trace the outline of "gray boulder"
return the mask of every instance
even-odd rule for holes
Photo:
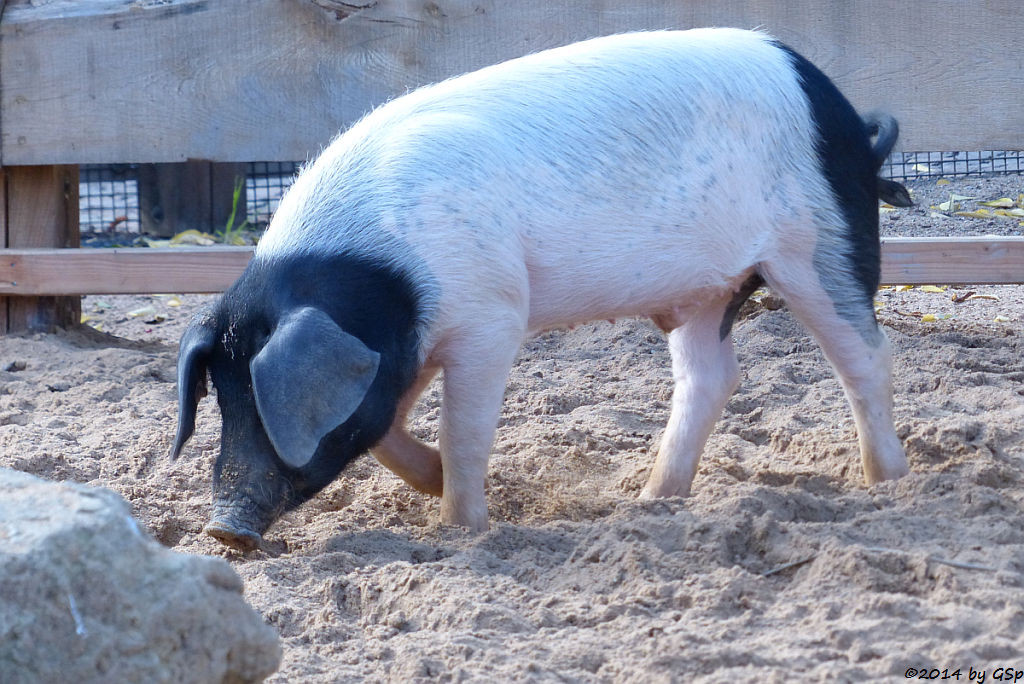
[[[260,682],[277,669],[282,655],[278,635],[244,600],[242,579],[221,559],[181,554],[164,548],[138,527],[125,500],[109,490],[71,483],[52,483],[21,472],[0,469],[0,680],[6,683],[37,682]]]

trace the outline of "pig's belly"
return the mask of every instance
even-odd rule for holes
[[[753,265],[748,259],[720,259],[716,265],[707,255],[687,253],[679,249],[670,251],[609,254],[597,258],[581,253],[576,260],[568,259],[548,267],[529,267],[529,330],[536,331],[603,318],[652,315],[682,308],[689,308],[732,291],[751,273]]]

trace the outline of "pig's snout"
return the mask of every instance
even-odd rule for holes
[[[218,519],[214,519],[203,528],[205,532],[227,546],[231,547],[244,552],[248,552],[256,549],[262,540],[262,536],[251,530],[233,525],[231,522]]]
[[[214,512],[211,520],[204,529],[206,533],[228,546],[244,552],[255,550],[262,541],[262,533],[270,524],[264,523],[256,513],[255,506],[247,506],[243,504],[219,504],[214,507]]]

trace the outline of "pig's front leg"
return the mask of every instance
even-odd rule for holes
[[[508,375],[523,335],[522,329],[491,330],[484,338],[461,341],[450,348],[444,366],[444,385],[439,437],[443,474],[443,491],[440,510],[442,523],[463,526],[475,532],[488,529],[488,513],[484,487],[489,455],[499,417]]]
[[[426,444],[409,434],[406,428],[407,416],[419,397],[438,372],[439,367],[435,365],[426,365],[420,372],[413,384],[399,402],[394,420],[387,434],[371,451],[378,461],[418,491],[435,496],[441,496],[443,486],[441,457],[437,449]]]

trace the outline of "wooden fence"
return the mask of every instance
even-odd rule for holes
[[[77,317],[77,299],[52,296],[84,293],[221,290],[249,257],[233,250],[79,251],[77,247],[77,165],[85,163],[164,163],[199,159],[224,163],[306,159],[370,108],[415,86],[515,56],[588,37],[627,30],[722,25],[763,28],[805,54],[833,78],[859,109],[886,108],[901,121],[903,150],[1024,149],[1024,110],[1015,94],[1024,79],[1024,66],[1017,47],[1024,23],[1018,0],[899,2],[892,0],[652,0],[643,2],[560,0],[65,0],[0,0],[0,257],[0,332],[57,325]],[[1018,239],[948,241],[890,240],[884,247],[887,282],[1024,282],[1024,251]]]

